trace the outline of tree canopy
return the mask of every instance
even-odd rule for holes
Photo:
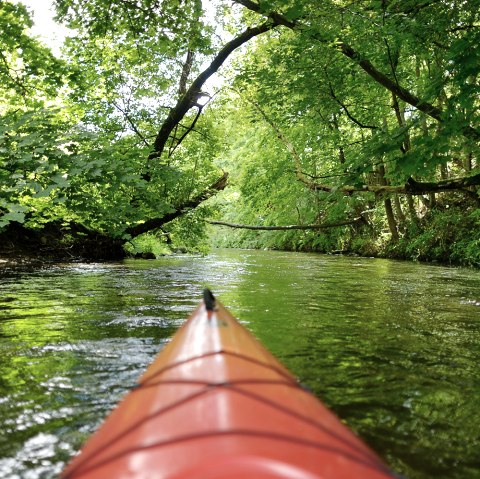
[[[33,20],[21,3],[0,0],[1,135],[0,140],[0,228],[15,222],[36,230],[50,223],[83,225],[84,230],[123,242],[152,231],[165,240],[195,248],[202,243],[207,218],[253,229],[227,233],[217,225],[214,236],[218,244],[321,250],[369,250],[382,241],[394,254],[423,257],[415,237],[430,238],[424,245],[433,250],[446,223],[453,232],[441,240],[458,246],[458,252],[444,247],[436,256],[468,256],[470,264],[480,260],[479,216],[479,72],[480,64],[479,1],[431,0],[331,0],[320,3],[309,0],[248,0],[204,2],[200,0],[54,0],[58,19],[72,29],[60,59],[28,32]],[[263,226],[271,231],[257,233]]]

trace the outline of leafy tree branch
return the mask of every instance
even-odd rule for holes
[[[311,36],[325,45],[333,46],[344,55],[349,58],[367,73],[371,78],[404,101],[439,122],[443,122],[444,111],[440,108],[417,96],[409,90],[399,84],[396,78],[393,80],[388,76],[375,67],[373,63],[364,55],[349,44],[341,39],[337,40],[322,36],[314,31]],[[238,3],[255,12],[268,17],[277,25],[282,25],[297,32],[310,31],[307,25],[298,20],[291,20],[280,13],[263,11],[261,4],[248,0],[234,0]],[[463,134],[467,137],[476,141],[480,140],[480,132],[470,125],[463,126]]]
[[[377,194],[403,194],[420,195],[431,192],[439,192],[457,190],[465,190],[470,187],[480,185],[480,174],[476,175],[453,179],[444,180],[437,182],[418,182],[411,178],[403,185],[398,186],[382,185],[374,185],[350,186],[346,185],[340,186],[334,186],[317,183],[313,181],[302,171],[301,158],[295,147],[274,122],[269,118],[264,110],[256,102],[249,100],[275,132],[278,138],[282,141],[294,160],[295,164],[295,170],[297,178],[310,189],[316,191],[335,192],[339,191],[347,194],[371,192]]]
[[[157,218],[153,218],[137,225],[126,229],[125,233],[135,237],[141,234],[157,229],[179,217],[187,211],[194,209],[202,203],[216,194],[227,186],[228,177],[228,173],[224,172],[222,176],[196,196],[181,203],[175,206],[173,210],[162,216]]]
[[[159,130],[154,142],[154,149],[149,156],[149,160],[157,158],[161,156],[164,150],[166,144],[172,132],[175,128],[183,119],[191,108],[197,105],[199,98],[203,95],[202,88],[206,82],[223,64],[230,55],[238,48],[253,38],[274,28],[276,25],[269,20],[261,25],[246,30],[238,36],[229,42],[218,52],[216,56],[210,64],[204,71],[200,73],[169,113]]]

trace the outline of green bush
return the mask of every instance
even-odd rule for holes
[[[401,242],[401,246],[407,258],[424,261],[437,261],[474,266],[480,266],[480,212],[478,208],[466,211],[458,207],[445,208],[432,210],[423,220],[421,229],[415,225],[410,225],[405,236]]]
[[[135,238],[126,244],[125,249],[131,255],[135,257],[153,257],[158,258],[172,253],[172,252],[166,243],[164,239],[152,233],[146,233]]]

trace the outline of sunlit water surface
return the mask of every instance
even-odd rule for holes
[[[480,478],[480,272],[404,262],[263,251],[219,250],[206,257],[179,256],[149,261],[126,261],[122,263],[57,265],[40,269],[0,272],[0,478],[38,479],[55,477],[145,368],[199,301],[203,286],[210,286],[226,306],[248,326],[279,359],[283,362],[353,429],[365,439],[394,469],[410,478]]]

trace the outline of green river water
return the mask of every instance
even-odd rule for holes
[[[0,479],[56,478],[63,466],[137,378],[200,300],[203,286],[209,286],[223,302],[305,384],[400,473],[409,478],[480,479],[480,271],[384,260],[262,251],[218,250],[206,257],[180,256],[102,264],[66,264],[34,269],[0,271]]]

